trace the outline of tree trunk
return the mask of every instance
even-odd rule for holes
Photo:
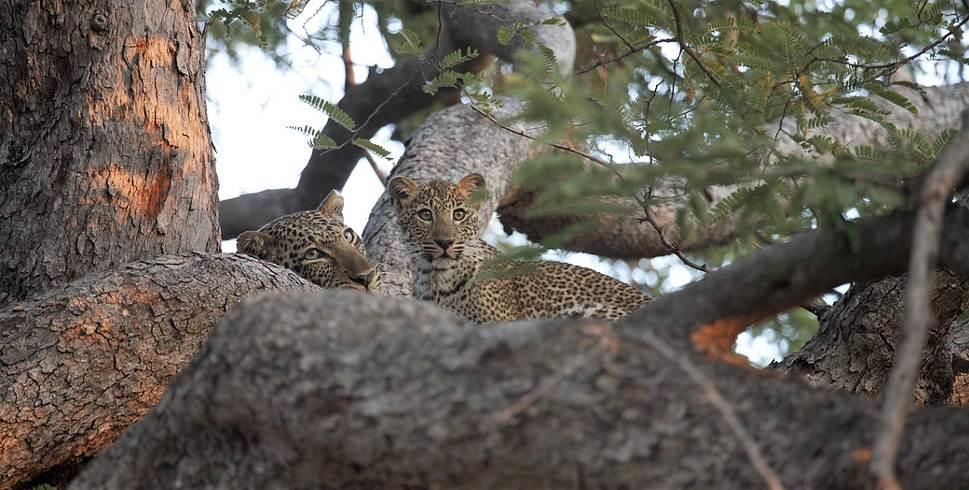
[[[187,364],[224,314],[244,298],[264,290],[313,290],[318,288],[289,271],[243,255],[194,255],[160,257],[127,265],[118,271],[86,278],[0,310],[0,488],[6,488],[58,467],[69,466],[94,454],[110,444],[127,427],[142,417],[162,396],[173,376]]]
[[[25,298],[29,294],[71,281],[93,271],[106,271],[136,259],[190,251],[219,251],[216,185],[203,91],[204,45],[196,25],[193,3],[186,0],[135,2],[125,0],[43,1],[0,0],[0,135],[0,241],[5,245],[0,256],[0,304]]]
[[[904,269],[911,241],[912,214],[863,220],[847,232],[858,239],[851,244],[841,235],[813,231],[751,255],[647,306],[624,321],[612,325],[595,321],[548,321],[474,327],[427,303],[342,292],[274,296],[235,310],[151,413],[92,463],[71,488],[152,488],[156,486],[278,488],[760,488],[768,471],[791,488],[865,488],[878,404],[849,395],[754,374],[751,370],[710,362],[706,338],[730,334],[738,318],[761,319],[846,280],[866,280]],[[954,488],[964,483],[969,453],[969,438],[952,436],[969,430],[964,414],[950,409],[923,409],[910,417],[898,471],[905,488]],[[955,210],[946,219],[941,261],[961,274],[969,274],[969,211]]]
[[[815,336],[797,352],[792,353],[781,362],[771,364],[772,368],[791,374],[814,386],[832,388],[857,394],[872,399],[880,399],[895,359],[895,347],[901,339],[904,308],[904,293],[907,283],[905,275],[867,283],[854,283],[842,298],[818,318],[819,328]],[[957,320],[969,306],[969,279],[944,271],[938,271],[933,305],[936,320],[923,352],[922,367],[915,394],[915,401],[920,404],[943,404],[960,406],[969,404],[969,365],[964,360],[969,359],[968,324]],[[961,196],[956,204],[969,210],[969,197]]]
[[[901,339],[906,281],[905,276],[889,278],[869,284],[858,284],[852,287],[843,298],[819,319],[819,331],[806,345],[771,367],[796,376],[811,385],[836,389],[879,400],[895,359],[895,347]],[[935,298],[933,303],[937,321],[932,329],[923,355],[922,370],[915,396],[918,404],[957,404],[964,396],[965,387],[954,385],[954,363],[958,364],[961,360],[957,355],[965,349],[949,340],[956,332],[954,322],[965,309],[969,287],[966,280],[947,272],[938,272]]]

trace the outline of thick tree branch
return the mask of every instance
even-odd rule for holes
[[[431,2],[439,7],[445,23],[434,45],[428,47],[420,58],[403,59],[396,66],[379,74],[372,71],[364,83],[348,89],[338,106],[362,126],[353,134],[329,120],[322,131],[342,146],[336,149],[314,151],[295,189],[273,189],[222,201],[219,208],[224,239],[232,238],[243,231],[256,228],[278,216],[315,206],[330,190],[342,188],[363,153],[357,146],[343,143],[354,137],[370,137],[381,127],[398,121],[432,105],[436,99],[455,99],[453,91],[444,90],[436,97],[423,92],[423,84],[438,74],[437,62],[445,55],[468,46],[512,62],[516,51],[525,48],[519,38],[505,47],[497,43],[497,30],[503,26],[511,26],[518,21],[527,23],[545,20],[550,16],[530,1],[520,0],[508,4],[473,6],[465,6],[452,2]],[[555,52],[563,72],[571,72],[575,54],[575,40],[571,27],[567,25],[542,25],[529,28],[536,36],[536,42],[547,46]],[[485,66],[488,57],[482,57],[468,65],[456,69],[478,71]]]
[[[163,256],[125,266],[117,272],[89,277],[0,310],[0,488],[7,488],[60,465],[70,465],[97,453],[149,410],[160,399],[174,375],[188,363],[218,321],[244,297],[265,290],[310,290],[318,288],[286,270],[242,255],[197,255]]]
[[[756,317],[791,306],[846,280],[872,278],[905,269],[913,221],[912,213],[862,220],[851,227],[854,239],[818,230],[757,252],[645,307],[627,320],[613,325],[591,322],[529,322],[483,327],[460,324],[454,317],[426,303],[345,293],[286,295],[265,298],[234,311],[154,410],[93,463],[72,488],[146,488],[176,481],[189,486],[320,487],[402,488],[406,487],[705,488],[752,488],[763,484],[757,472],[744,470],[750,464],[744,447],[708,400],[706,392],[684,382],[682,369],[658,352],[647,337],[655,336],[692,362],[718,387],[782,484],[795,488],[860,488],[867,484],[866,467],[878,405],[848,395],[758,376],[746,369],[707,363],[691,339],[699,326],[727,317]],[[969,430],[965,416],[948,409],[923,409],[913,415],[899,463],[901,481],[909,488],[940,488],[963,483],[969,440],[950,436]],[[969,274],[969,211],[951,210],[945,220],[943,262],[952,269]],[[539,386],[547,386],[512,418],[497,417]],[[573,366],[590,349],[599,349],[587,360]]]

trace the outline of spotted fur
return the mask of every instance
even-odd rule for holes
[[[336,192],[331,192],[316,210],[300,212],[280,217],[255,231],[248,231],[241,234],[237,242],[237,252],[248,254],[290,269],[306,279],[324,288],[348,288],[374,293],[379,287],[381,275],[368,260],[360,237],[342,221],[343,198]]]
[[[478,174],[469,174],[457,184],[441,181],[434,181],[421,185],[406,177],[394,177],[388,185],[414,266],[414,294],[417,298],[435,302],[472,321],[480,323],[540,318],[573,317],[592,317],[613,320],[624,317],[650,300],[649,296],[635,288],[591,269],[553,261],[516,261],[485,271],[482,267],[497,255],[497,250],[480,239],[481,230],[480,207],[471,196],[474,192],[484,190],[485,180]]]

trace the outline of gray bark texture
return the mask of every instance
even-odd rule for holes
[[[819,331],[807,344],[772,367],[793,375],[814,386],[833,388],[873,399],[880,399],[895,358],[895,349],[901,337],[906,280],[904,276],[885,279],[868,284],[857,284],[819,319]],[[969,307],[969,282],[951,273],[939,272],[933,304],[937,322],[932,330],[923,354],[922,369],[915,395],[915,401],[920,404],[963,404],[959,401],[969,395],[966,387],[955,382],[967,347],[956,340],[964,328],[954,321]]]
[[[242,298],[266,290],[305,291],[319,288],[291,272],[244,255],[195,255],[160,256],[149,260],[131,263],[111,273],[97,274],[0,309],[0,488],[9,488],[45,472],[71,466],[103,449],[158,402],[174,375],[190,361],[214,327]]]
[[[422,88],[425,82],[439,74],[437,63],[444,56],[458,49],[475,48],[483,55],[466,66],[455,67],[459,71],[479,71],[487,65],[489,54],[510,62],[515,61],[514,54],[521,49],[529,49],[517,35],[507,47],[497,43],[497,32],[502,26],[511,27],[517,22],[528,23],[544,21],[556,15],[529,1],[519,1],[489,5],[460,5],[455,2],[440,2],[428,0],[440,10],[443,25],[436,41],[418,58],[402,59],[392,68],[381,73],[371,71],[365,83],[349,89],[337,105],[358,123],[359,129],[352,134],[333,121],[328,121],[322,132],[341,144],[355,137],[370,137],[385,125],[397,122],[432,105],[437,99],[452,103],[459,100],[454,90],[443,90],[437,97],[425,93]],[[243,231],[255,229],[278,216],[315,207],[330,190],[342,188],[356,164],[363,156],[363,151],[351,143],[336,149],[314,151],[302,173],[297,188],[269,190],[225,200],[219,206],[224,239],[233,238]],[[563,72],[571,72],[575,57],[575,39],[571,26],[566,25],[540,25],[527,28],[535,35],[536,42],[547,46],[555,52]]]
[[[193,2],[181,1],[135,3],[123,0],[69,2],[0,0],[0,135],[0,268],[0,304],[25,298],[30,294],[77,279],[88,273],[109,270],[129,262],[168,253],[219,250],[216,185],[203,91],[204,45],[196,25]]]
[[[855,244],[836,234],[813,231],[746,257],[646,306],[626,320],[612,325],[594,321],[546,321],[484,326],[469,326],[427,303],[342,292],[278,295],[253,302],[234,310],[172,386],[162,402],[87,468],[70,488],[399,488],[755,488],[763,486],[760,474],[749,465],[752,449],[737,436],[741,431],[788,488],[866,488],[869,451],[878,411],[878,404],[848,394],[824,390],[711,361],[696,334],[724,320],[771,315],[846,280],[867,280],[904,270],[911,241],[912,213],[859,221],[854,227]],[[959,410],[925,407],[911,416],[898,466],[904,488],[952,488],[964,484],[969,438],[952,436],[969,430],[969,423]],[[942,242],[944,265],[964,276],[969,270],[969,212],[954,208],[948,215]],[[739,429],[725,424],[724,409],[711,404],[710,389],[717,390],[740,421]],[[693,382],[685,366],[691,367],[715,388]]]
[[[895,359],[895,347],[901,339],[903,320],[906,276],[898,276],[867,283],[855,283],[842,298],[818,318],[819,328],[814,337],[798,351],[791,354],[779,363],[773,363],[771,368],[793,375],[814,386],[833,388],[857,394],[872,399],[880,399]],[[960,406],[969,403],[969,346],[969,325],[958,320],[969,307],[969,280],[943,270],[937,273],[933,305],[936,320],[923,351],[921,374],[918,380],[914,399],[917,404],[942,404]],[[969,199],[964,194],[957,202],[958,206],[969,209]]]

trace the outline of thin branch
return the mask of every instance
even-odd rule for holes
[[[928,329],[933,322],[931,296],[934,289],[941,231],[945,209],[955,189],[969,169],[969,110],[962,114],[963,118],[961,130],[938,158],[937,163],[929,172],[921,189],[913,232],[913,242],[910,256],[903,328],[904,338],[896,352],[895,361],[890,377],[879,422],[879,429],[874,446],[871,469],[883,489],[896,489],[900,487],[895,475],[895,466],[899,444],[911,403]]]
[[[597,344],[572,358],[555,371],[553,375],[545,379],[534,389],[527,393],[510,405],[494,415],[493,419],[497,424],[502,425],[509,423],[512,419],[526,410],[545,395],[561,381],[602,353],[615,352],[618,348],[618,342],[612,334],[609,324],[603,323],[597,323],[581,327],[584,332],[595,334],[600,339]]]
[[[805,310],[812,314],[819,319],[827,312],[832,307],[820,299],[816,299],[812,301],[805,303],[799,306]]]
[[[690,361],[690,356],[683,354],[677,354],[671,346],[648,329],[644,329],[640,338],[671,362],[679,366],[682,371],[701,389],[710,403],[721,415],[724,421],[741,443],[752,465],[764,480],[770,490],[780,490],[784,488],[778,476],[768,464],[756,442],[746,429],[731,405],[721,394],[714,383],[708,379],[700,369]]]
[[[686,265],[697,270],[705,273],[709,272],[708,266],[704,264],[700,264],[693,261],[680,251],[679,247],[671,242],[666,236],[663,230],[653,218],[649,209],[649,201],[651,197],[652,189],[650,189],[648,196],[639,201],[644,213],[644,217],[639,221],[649,223],[656,232],[659,238],[661,243],[682,261]]]
[[[586,67],[581,69],[574,74],[578,75],[582,75],[602,66],[620,61],[632,55],[648,49],[660,44],[669,43],[674,43],[679,42],[675,39],[669,38],[663,38],[661,39],[653,40],[637,47],[633,47],[623,54],[608,59],[597,61]]]
[[[471,104],[471,109],[483,116],[502,129],[532,141],[541,143],[554,148],[575,154],[579,156],[613,171],[619,179],[623,179],[622,174],[617,171],[612,164],[587,153],[572,147],[555,143],[541,142],[534,137],[521,130],[510,127],[500,122],[490,114]],[[710,272],[706,264],[698,264],[687,257],[680,251],[678,247],[670,242],[661,228],[651,216],[648,205],[648,199],[642,199],[636,198],[644,212],[646,217],[640,220],[647,222],[655,229],[661,242],[670,252],[674,254],[686,265],[702,272]]]
[[[339,0],[339,35],[341,46],[341,58],[344,66],[345,80],[345,90],[357,85],[354,72],[350,48],[350,34],[355,8],[352,0]]]
[[[602,14],[599,5],[599,0],[595,0],[593,6],[600,21],[609,31],[624,43],[630,52],[634,51],[635,49],[631,43],[608,23],[605,18]]]
[[[377,163],[369,151],[365,151],[364,155],[370,166],[372,170],[383,186],[386,190],[388,177],[385,172],[380,169]]]
[[[853,63],[843,60],[827,58],[816,58],[811,62],[818,61],[822,61],[845,65],[852,68],[865,69],[882,69],[883,71],[891,71],[909,63],[935,48],[952,36],[957,32],[961,32],[959,29],[969,22],[969,15],[967,17],[948,27],[948,32],[916,53],[903,59],[887,63],[875,64],[867,64]]]
[[[612,168],[609,163],[590,154],[569,146],[556,143],[543,142],[521,130],[516,129],[504,124],[499,121],[492,115],[473,104],[470,104],[471,109],[484,117],[502,129],[511,133],[525,138],[531,141],[540,143],[553,148],[572,153],[597,164],[607,168]]]
[[[683,33],[682,22],[680,13],[673,0],[667,0],[674,16],[676,32],[676,39],[680,46],[697,64],[700,68],[718,89],[721,85],[716,75],[712,73],[709,69],[703,62],[700,57],[682,38]]]

